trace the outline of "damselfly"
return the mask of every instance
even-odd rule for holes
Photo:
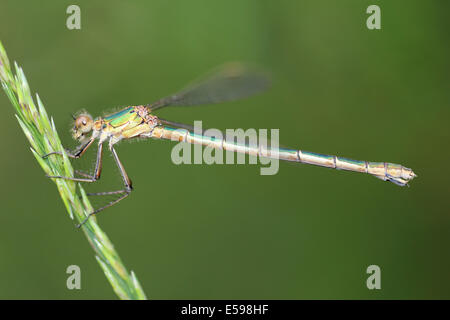
[[[103,144],[107,141],[109,150],[112,154],[122,177],[124,185],[123,190],[87,194],[91,195],[118,195],[117,199],[100,208],[88,214],[78,227],[85,223],[91,216],[117,203],[128,196],[132,190],[132,184],[114,148],[115,144],[124,139],[143,138],[165,139],[191,143],[241,153],[309,164],[343,170],[368,173],[382,180],[392,182],[400,186],[404,186],[416,176],[412,170],[401,165],[384,162],[373,162],[354,160],[336,156],[319,154],[295,149],[279,148],[275,150],[258,145],[244,144],[224,139],[213,139],[207,135],[195,133],[190,126],[162,119],[152,113],[157,110],[169,106],[187,106],[216,103],[240,99],[260,92],[266,89],[269,83],[268,79],[260,73],[252,71],[240,64],[229,64],[177,93],[147,105],[130,106],[108,116],[94,119],[87,113],[82,113],[74,118],[74,125],[72,129],[73,138],[79,142],[79,146],[73,151],[66,150],[68,156],[72,158],[80,158],[93,143],[96,139],[98,142],[95,169],[93,174],[78,172],[81,177],[50,176],[50,178],[57,178],[83,182],[94,182],[100,179],[102,164],[102,158]],[[43,156],[46,157],[52,154],[62,154],[58,152],[53,152]]]

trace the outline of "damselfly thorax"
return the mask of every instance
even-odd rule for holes
[[[156,116],[150,114],[150,109],[145,106],[131,106],[106,117],[95,120],[93,126],[93,137],[99,139],[99,143],[103,143],[104,141],[108,140],[110,144],[114,144],[123,139],[129,139],[139,137],[149,137],[154,128],[159,124]]]

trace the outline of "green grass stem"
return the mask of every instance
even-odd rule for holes
[[[14,66],[15,74],[12,70],[5,49],[0,41],[0,78],[3,89],[14,107],[19,124],[31,145],[31,152],[46,174],[50,176],[64,176],[73,177],[74,171],[61,143],[52,118],[49,118],[42,102],[36,93],[36,104],[35,104],[23,70],[15,62]],[[98,225],[95,219],[90,218],[82,227],[84,233],[95,253],[96,258],[116,294],[122,299],[147,299],[134,273],[129,273],[123,264],[112,243]],[[80,184],[73,181],[53,178],[63,202],[71,219],[81,222],[92,209],[90,202]],[[43,159],[41,156],[54,151],[63,152],[64,156],[53,156]],[[78,230],[74,227],[74,233]]]

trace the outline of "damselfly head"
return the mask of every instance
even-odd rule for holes
[[[72,135],[75,140],[77,140],[81,141],[86,139],[88,134],[92,131],[93,125],[93,119],[90,115],[86,113],[82,113],[75,118],[74,125],[72,129]]]

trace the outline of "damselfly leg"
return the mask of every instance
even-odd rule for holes
[[[84,220],[75,227],[80,228],[85,223],[86,223],[91,216],[96,214],[103,210],[112,206],[127,197],[132,192],[132,184],[112,144],[110,144],[110,150],[117,165],[124,183],[124,189],[115,191],[90,193],[87,193],[88,196],[103,196],[120,194],[120,197],[99,208],[88,214]],[[86,178],[58,176],[47,176],[50,178],[62,179],[83,182],[87,182],[91,183],[99,180],[101,175],[103,152],[103,144],[99,142],[97,153],[94,174],[90,175],[77,170],[75,172]],[[80,158],[91,144],[93,140],[87,143],[76,151],[74,152],[68,152],[67,155],[72,158]],[[53,152],[42,156],[45,158],[53,154],[61,155],[61,152]]]
[[[116,163],[118,167],[124,183],[125,188],[121,190],[108,192],[103,192],[87,194],[92,196],[96,195],[100,195],[100,196],[104,195],[123,194],[119,198],[112,201],[106,205],[98,209],[97,209],[90,213],[88,215],[81,223],[77,225],[78,228],[82,226],[91,216],[96,214],[99,212],[116,204],[127,197],[131,193],[132,189],[132,184],[113,146],[114,145],[110,145],[110,150]]]

